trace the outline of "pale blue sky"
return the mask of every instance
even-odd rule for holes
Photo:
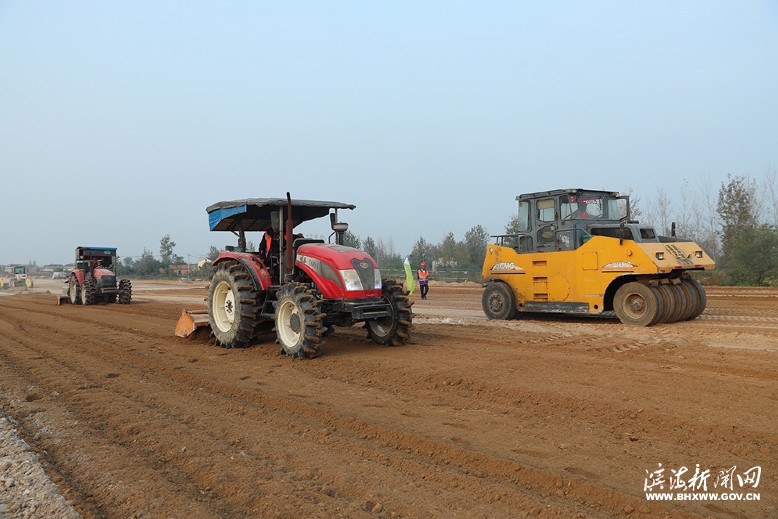
[[[707,176],[720,183],[728,173],[758,176],[766,164],[778,163],[778,1],[610,1],[490,2],[436,1],[242,2],[146,1],[0,1],[0,216],[3,221],[0,262],[70,262],[76,245],[116,246],[124,256],[138,256],[145,247],[158,254],[160,236],[170,233],[181,256],[204,254],[210,245],[233,243],[231,235],[209,233],[205,206],[220,200],[285,195],[348,202],[358,207],[346,216],[354,234],[392,241],[397,251],[406,255],[420,235],[435,243],[451,230],[459,240],[470,227],[481,223],[494,235],[502,232],[520,193],[567,187],[631,189],[644,200],[653,197],[657,188]],[[327,221],[305,230],[326,234]]]

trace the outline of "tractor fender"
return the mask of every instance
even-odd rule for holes
[[[265,291],[272,283],[271,276],[262,262],[258,257],[252,254],[244,253],[240,253],[222,252],[213,264],[214,267],[228,259],[232,259],[237,261],[243,265],[250,276],[255,289],[258,291]]]

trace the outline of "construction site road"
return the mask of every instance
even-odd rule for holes
[[[135,289],[132,305],[58,306],[44,285],[0,299],[0,405],[65,498],[83,518],[342,517],[346,518],[557,517],[718,517],[755,518],[778,517],[778,289],[708,287],[708,310],[697,320],[644,328],[626,327],[614,319],[523,315],[512,321],[488,321],[482,315],[480,285],[432,284],[428,300],[414,299],[414,328],[408,345],[387,348],[371,343],[362,327],[340,328],[326,341],[321,358],[297,361],[280,355],[272,334],[248,349],[220,349],[204,334],[191,340],[172,335],[182,308],[204,309],[205,284],[133,282]]]

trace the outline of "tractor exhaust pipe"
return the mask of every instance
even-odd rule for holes
[[[292,211],[292,206],[290,193],[287,191],[287,210],[285,230],[285,245],[286,249],[285,254],[285,274],[287,282],[291,280],[293,273],[293,259],[292,255],[293,253],[292,246],[293,234]]]

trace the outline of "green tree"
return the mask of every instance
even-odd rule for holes
[[[717,210],[721,221],[722,253],[721,266],[726,268],[732,264],[730,257],[736,248],[739,237],[743,236],[746,231],[755,229],[758,221],[759,208],[757,202],[757,190],[755,181],[742,176],[735,176],[727,175],[727,181],[722,183],[719,192]]]
[[[738,237],[728,256],[731,264],[727,270],[727,280],[735,285],[750,285],[763,286],[778,283],[778,232],[774,226],[764,224],[757,227],[744,229]]]
[[[216,260],[220,253],[220,250],[216,247],[214,246],[210,246],[208,254],[207,253],[206,258],[212,261],[212,262]]]
[[[361,241],[359,237],[354,234],[350,231],[346,231],[344,234],[344,246],[352,247],[357,249],[361,249]]]
[[[484,259],[489,239],[489,235],[486,229],[480,225],[476,225],[464,234],[464,242],[467,252],[467,262],[471,265],[481,265]]]
[[[163,264],[167,269],[171,263],[172,258],[173,260],[174,250],[176,243],[172,239],[168,233],[161,238],[160,243],[160,254],[161,260]]]
[[[161,262],[155,259],[152,253],[145,248],[140,258],[135,265],[137,274],[143,276],[150,276],[157,275],[163,266]]]
[[[424,261],[428,262],[431,268],[431,263],[434,258],[432,253],[433,247],[422,237],[420,237],[414,245],[411,253],[409,256],[409,262],[413,268],[418,268],[421,262]]]
[[[373,258],[376,259],[377,251],[377,247],[375,242],[371,236],[367,236],[364,241],[363,246],[363,250]]]

